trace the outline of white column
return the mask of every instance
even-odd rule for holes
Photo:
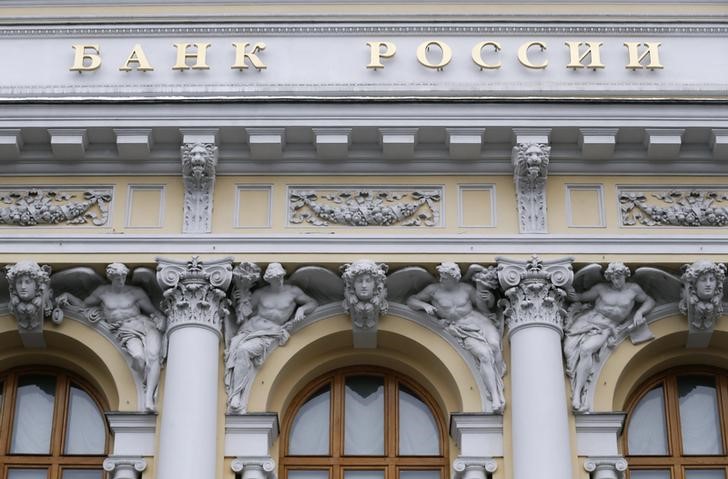
[[[165,293],[165,310],[168,315],[168,351],[161,422],[158,479],[188,479],[211,478],[216,476],[217,449],[218,377],[222,317],[228,313],[226,291],[230,283],[232,269],[231,258],[203,264],[194,258],[188,263],[158,259],[157,278],[160,285],[169,289]]]
[[[509,304],[505,310],[511,347],[511,403],[514,479],[563,479],[572,477],[572,458],[568,422],[568,403],[566,398],[561,345],[563,315],[564,289],[570,285],[573,279],[570,259],[548,262],[543,262],[535,257],[529,262],[498,258],[499,278]]]

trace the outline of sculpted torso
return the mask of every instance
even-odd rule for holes
[[[637,285],[628,283],[621,289],[616,289],[608,284],[600,284],[596,286],[598,294],[598,296],[594,303],[594,310],[613,321],[620,322],[626,319],[634,307],[636,299],[642,294],[641,288]]]
[[[289,320],[293,314],[297,306],[296,298],[302,293],[298,287],[285,285],[275,292],[271,287],[263,288],[255,292],[253,296],[253,303],[256,307],[256,313],[252,319],[257,321],[268,322],[281,326]]]
[[[456,288],[452,289],[446,289],[439,285],[433,285],[433,290],[431,293],[431,304],[436,308],[438,317],[452,321],[456,321],[469,315],[473,310],[471,299],[472,287],[465,284],[458,284]]]
[[[115,291],[111,285],[105,285],[99,287],[93,294],[99,301],[102,307],[106,319],[111,322],[115,322],[133,318],[142,314],[139,304],[140,296],[146,295],[141,289],[131,286],[125,286],[122,291]]]

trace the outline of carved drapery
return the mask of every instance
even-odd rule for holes
[[[316,226],[338,225],[360,227],[372,226],[385,227],[395,226],[418,227],[440,226],[440,203],[442,195],[441,187],[423,190],[416,190],[397,188],[340,188],[290,188],[289,193],[289,223]]]
[[[19,226],[54,225],[84,225],[103,226],[107,224],[113,189],[109,188],[70,189],[67,187],[62,190],[51,188],[36,188],[24,190],[12,190],[4,189],[0,190],[0,204],[8,206],[0,206],[0,225]]]
[[[512,161],[514,169],[514,179],[516,187],[518,210],[520,233],[547,233],[546,216],[546,183],[551,147],[542,143],[519,143],[512,149]]]
[[[529,261],[521,261],[498,258],[498,275],[501,286],[505,292],[506,299],[502,300],[501,305],[505,307],[504,313],[510,334],[521,327],[537,324],[552,327],[562,334],[563,330],[563,321],[566,315],[564,307],[566,296],[565,288],[569,287],[573,280],[573,272],[571,266],[572,258],[554,261],[545,262],[535,256]]]
[[[220,260],[204,263],[196,257],[188,262],[183,262],[158,258],[157,280],[162,287],[167,288],[164,292],[163,309],[168,314],[167,334],[176,327],[192,324],[207,327],[221,335],[223,321],[230,313],[229,309],[230,303],[226,293],[232,279],[232,258],[227,258]]]
[[[211,229],[211,221],[213,205],[213,195],[218,157],[218,147],[213,143],[184,143],[181,148],[182,170],[185,191],[183,233],[209,233]]]
[[[728,191],[716,191],[704,189],[666,189],[646,191],[632,191],[623,189],[619,191],[618,197],[621,205],[621,223],[625,226],[640,226],[659,227],[666,226],[689,227],[723,227],[728,226]]]

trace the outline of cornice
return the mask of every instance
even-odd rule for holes
[[[649,36],[710,35],[728,35],[728,25],[719,23],[598,23],[592,22],[570,23],[440,23],[436,22],[402,23],[373,22],[369,23],[320,23],[308,24],[286,23],[246,24],[144,24],[19,26],[0,26],[0,38],[53,37],[139,37],[174,36],[178,35],[229,36],[325,36],[388,35],[490,35],[514,36],[523,35],[645,35]]]
[[[183,254],[240,254],[241,250],[248,254],[382,254],[466,254],[530,255],[535,253],[561,255],[595,254],[648,255],[728,255],[728,235],[526,235],[436,235],[424,236],[402,235],[338,235],[316,234],[294,235],[98,235],[6,235],[0,243],[0,254],[28,255],[43,254],[158,254],[172,255]]]

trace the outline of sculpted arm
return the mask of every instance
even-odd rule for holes
[[[99,291],[103,286],[93,291],[84,301],[70,293],[64,293],[59,296],[58,300],[61,305],[67,304],[78,307],[83,307],[96,306],[101,304],[102,302]]]
[[[163,330],[165,317],[163,313],[154,307],[148,295],[142,289],[135,289],[135,297],[140,310],[154,319],[158,329]]]
[[[636,302],[641,304],[637,311],[635,312],[633,321],[635,325],[640,325],[644,323],[644,315],[653,309],[656,304],[655,300],[646,294],[642,288],[638,285],[634,283],[634,290],[636,294],[635,299]]]
[[[298,321],[303,319],[309,314],[315,310],[318,305],[317,301],[312,298],[303,292],[300,288],[296,288],[296,292],[295,301],[299,306],[296,311],[294,315],[294,321]]]
[[[484,313],[491,313],[495,305],[495,295],[491,291],[486,289],[478,291],[476,288],[471,288],[470,293],[470,297],[471,301],[476,307],[480,311]]]
[[[429,285],[423,290],[421,292],[411,296],[407,300],[407,305],[414,310],[424,311],[430,315],[435,315],[436,309],[431,303],[436,286],[434,285]]]

